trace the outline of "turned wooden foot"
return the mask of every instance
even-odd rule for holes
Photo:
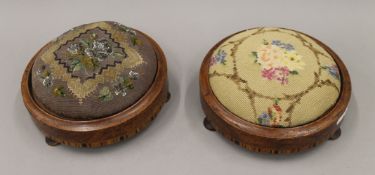
[[[341,128],[338,128],[330,138],[330,140],[335,140],[339,138],[341,134]]]
[[[168,91],[167,96],[166,102],[168,102],[170,100],[171,96],[170,91],[169,93]]]
[[[203,124],[206,129],[212,131],[217,131],[215,129],[208,120],[209,119],[205,118]]]
[[[55,141],[51,139],[46,137],[45,140],[46,143],[50,146],[56,146],[60,145],[60,143]]]

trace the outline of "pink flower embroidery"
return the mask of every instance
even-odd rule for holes
[[[275,76],[275,68],[271,68],[267,69],[263,69],[262,71],[262,75],[263,77],[269,79],[267,80],[272,80]]]
[[[277,72],[276,80],[281,81],[279,82],[283,85],[288,83],[288,81],[289,69],[286,67],[277,67],[279,68],[275,68]]]
[[[275,80],[279,81],[282,85],[284,85],[288,83],[289,69],[286,67],[277,67],[275,68],[273,67],[268,69],[264,68],[261,73],[262,73],[262,77],[267,78],[269,80]]]

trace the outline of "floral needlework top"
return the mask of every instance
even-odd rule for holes
[[[136,72],[132,70],[133,71],[130,71],[128,76],[121,76],[117,77],[116,81],[112,84],[112,88],[110,88],[106,86],[103,87],[99,92],[98,98],[103,101],[108,101],[112,100],[113,94],[117,96],[121,96],[125,97],[127,94],[127,92],[133,89],[134,89],[134,84],[133,82],[138,79],[139,74]]]
[[[274,104],[273,104],[267,108],[267,111],[263,112],[258,116],[258,120],[257,120],[260,125],[268,126],[279,127],[282,120],[283,115],[283,111],[281,107],[278,104],[279,99],[275,99]]]
[[[136,30],[113,21],[102,21],[81,25],[69,30],[48,43],[36,54],[32,68],[31,79],[31,86],[34,98],[50,112],[61,118],[77,119],[81,120],[102,118],[117,113],[126,109],[134,104],[141,99],[152,86],[158,69],[158,56],[153,43],[148,36]]]
[[[124,48],[120,47],[120,44],[113,39],[110,33],[103,29],[98,27],[79,34],[79,36],[69,41],[65,44],[60,46],[58,50],[54,52],[57,61],[68,69],[68,72],[70,72],[72,77],[78,77],[83,80],[95,78],[96,74],[101,74],[103,70],[104,70],[111,66],[115,66],[123,61],[122,60],[127,58],[128,56]]]
[[[279,40],[272,40],[272,42],[268,42],[267,40],[264,40],[262,45],[255,51],[252,52],[252,55],[255,59],[254,63],[258,63],[262,67],[261,76],[269,80],[275,80],[279,82],[284,85],[288,83],[288,77],[291,75],[297,75],[299,70],[303,70],[305,64],[302,59],[302,56],[298,54],[292,44],[284,43]]]
[[[62,36],[57,41],[64,41],[53,53],[50,57],[45,57],[44,63],[36,70],[35,75],[43,86],[52,94],[57,97],[65,97],[69,91],[75,97],[79,99],[79,103],[83,103],[84,98],[94,92],[99,84],[106,84],[101,89],[97,90],[97,97],[100,101],[105,102],[112,100],[114,96],[126,96],[128,92],[135,88],[134,82],[140,78],[139,73],[134,70],[130,70],[126,75],[125,69],[135,68],[142,63],[142,58],[135,56],[140,56],[132,47],[142,44],[137,36],[135,31],[119,24],[114,24],[108,25],[104,23],[100,23],[95,27],[84,29],[71,30],[70,33]],[[67,88],[61,84],[55,84],[56,81],[66,81]],[[129,58],[129,53],[134,57]],[[130,43],[123,43],[127,40]],[[127,48],[123,47],[128,44]],[[118,32],[122,32],[120,36]]]
[[[225,59],[225,58],[227,54],[224,50],[218,50],[216,54],[217,55],[212,56],[211,58],[210,65],[214,65],[218,63],[225,65],[226,60]]]
[[[341,87],[340,72],[334,59],[318,42],[305,34],[291,30],[279,28],[256,28],[234,34],[226,39],[215,48],[207,59],[209,66],[209,82],[213,93],[221,104],[227,109],[238,117],[257,125],[272,127],[293,127],[306,124],[317,119],[333,106],[336,102],[339,96]]]
[[[330,75],[339,80],[340,80],[340,75],[337,65],[331,65],[327,66],[322,66],[322,70],[323,69],[328,71]]]

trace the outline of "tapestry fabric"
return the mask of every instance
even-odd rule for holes
[[[330,54],[314,40],[308,36],[299,32],[292,30],[280,28],[255,28],[238,33],[230,37],[220,44],[211,56],[209,72],[209,80],[211,88],[213,92],[222,105],[235,115],[249,122],[263,126],[274,127],[293,127],[309,123],[317,119],[334,105],[339,97],[341,85],[340,77],[340,73],[334,60]]]
[[[66,32],[47,44],[36,56],[35,62],[32,69],[32,80],[31,82],[33,95],[38,104],[47,111],[59,117],[80,120],[92,119],[105,117],[123,110],[133,104],[144,95],[151,85],[155,77],[157,66],[157,60],[154,49],[150,41],[142,34],[130,28],[115,22],[97,22],[76,27]]]

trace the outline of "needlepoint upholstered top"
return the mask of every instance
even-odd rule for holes
[[[316,119],[333,106],[338,98],[340,91],[340,74],[336,64],[332,57],[319,45],[312,39],[301,33],[289,30],[277,28],[260,28],[245,31],[237,34],[229,38],[218,47],[212,54],[209,72],[211,88],[218,99],[227,109],[246,121],[261,125],[272,127],[292,127],[308,123]]]
[[[37,102],[50,111],[63,118],[82,119],[90,119],[104,117],[119,112],[137,101],[147,90],[153,81],[156,71],[156,55],[150,43],[140,34],[131,29],[116,23],[104,22],[100,22],[81,26],[67,32],[53,41],[38,54],[32,70],[32,90]]]
[[[330,138],[337,138],[340,132],[340,123],[349,101],[351,90],[350,78],[345,66],[338,56],[329,48],[318,40],[298,31],[283,28],[261,27],[246,30],[236,33],[225,38],[215,45],[207,54],[202,64],[200,74],[200,90],[202,106],[206,115],[205,124],[206,128],[217,131],[236,143],[248,149],[260,152],[283,153],[297,152],[312,147]]]
[[[94,147],[109,144],[122,137],[127,137],[145,127],[155,116],[168,97],[168,91],[166,69],[166,62],[163,54],[157,43],[144,33],[115,22],[104,21],[78,26],[68,31],[47,44],[33,57],[25,71],[22,83],[22,90],[26,107],[28,108],[37,123],[42,123],[41,128],[46,132],[46,136],[57,142],[66,143],[73,146],[78,146],[82,145]],[[50,129],[60,129],[62,133],[70,129],[75,130],[87,130],[91,121],[92,127],[100,127],[91,129],[103,132],[107,129],[117,125],[119,130],[114,133],[108,132],[108,138],[98,138],[91,140],[74,140],[66,134],[74,134],[74,132],[57,135],[55,131],[50,133]],[[132,131],[124,132],[124,124],[137,117],[137,122],[130,122]],[[63,128],[72,125],[78,128]],[[80,125],[80,121],[85,121],[84,125]],[[89,137],[85,134],[81,139]],[[114,119],[121,120],[114,123]],[[51,127],[46,130],[44,126]],[[70,122],[69,124],[63,122]]]

